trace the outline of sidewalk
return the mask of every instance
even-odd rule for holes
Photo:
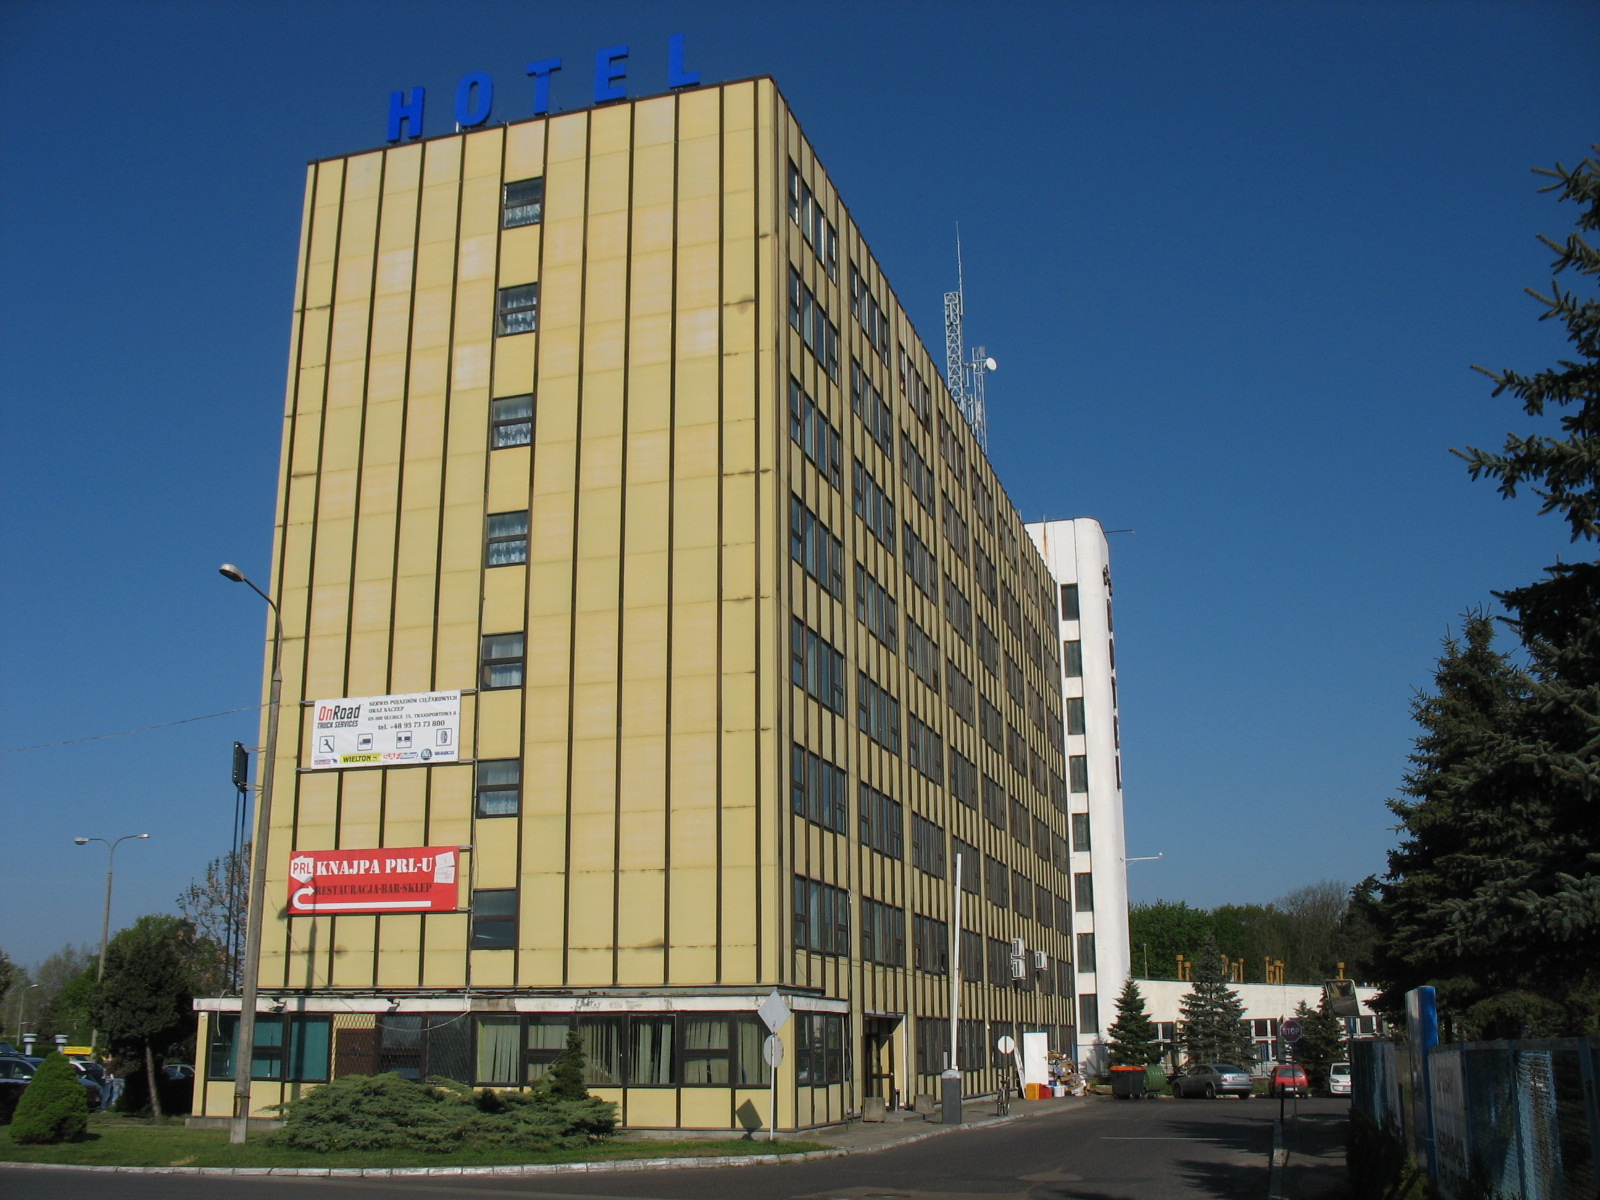
[[[811,1141],[847,1152],[863,1152],[906,1143],[975,1126],[1004,1123],[1034,1116],[1080,1109],[1094,1102],[1096,1097],[1029,1100],[1012,1099],[1007,1117],[995,1116],[995,1100],[990,1099],[969,1101],[963,1104],[963,1125],[946,1127],[936,1116],[926,1118],[913,1112],[902,1110],[889,1112],[883,1122],[869,1123],[855,1119],[843,1125],[779,1136],[781,1140],[800,1140]]]
[[[1346,1160],[1347,1115],[1340,1113],[1301,1113],[1287,1117],[1282,1126],[1277,1157],[1269,1200],[1348,1200],[1350,1189]]]

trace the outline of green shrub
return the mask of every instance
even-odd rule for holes
[[[543,1093],[476,1093],[453,1081],[411,1083],[394,1074],[374,1076],[345,1075],[281,1107],[286,1125],[270,1138],[276,1144],[320,1152],[352,1150],[399,1149],[446,1152],[466,1147],[500,1147],[533,1150],[578,1146],[615,1132],[615,1105],[590,1098],[563,1101]]]
[[[86,1131],[89,1113],[87,1093],[70,1061],[58,1052],[52,1052],[42,1063],[17,1102],[11,1125],[11,1138],[19,1144],[38,1144],[80,1140]]]

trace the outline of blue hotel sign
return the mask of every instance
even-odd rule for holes
[[[454,122],[461,130],[484,125],[490,117],[494,94],[493,80],[486,72],[476,71],[465,74],[456,86],[454,100]],[[624,98],[629,46],[619,45],[597,50],[594,61],[594,103],[599,104]],[[390,93],[387,141],[398,142],[404,136],[411,139],[422,137],[425,89],[414,87],[408,100],[402,90]],[[529,63],[525,72],[534,80],[533,116],[546,115],[549,110],[550,77],[564,66],[561,58],[546,58]],[[699,74],[684,70],[684,35],[675,33],[668,38],[668,87],[675,90],[699,85]]]

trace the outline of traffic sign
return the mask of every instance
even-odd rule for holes
[[[1013,1038],[1008,1035],[1003,1035],[997,1041],[997,1048],[1001,1054],[1009,1055],[1015,1051],[1016,1044]]]
[[[774,1033],[766,1038],[763,1045],[763,1056],[766,1063],[775,1069],[782,1063],[784,1054],[784,1046],[782,1040]]]
[[[759,1007],[758,1013],[771,1033],[776,1034],[791,1017],[793,1012],[775,988]]]
[[[1280,1034],[1283,1040],[1291,1044],[1300,1040],[1303,1034],[1302,1024],[1298,1019],[1288,1018],[1280,1023]]]

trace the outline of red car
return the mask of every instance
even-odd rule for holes
[[[1273,1096],[1310,1096],[1309,1079],[1304,1068],[1297,1065],[1280,1065],[1273,1066],[1268,1077],[1268,1095]]]

